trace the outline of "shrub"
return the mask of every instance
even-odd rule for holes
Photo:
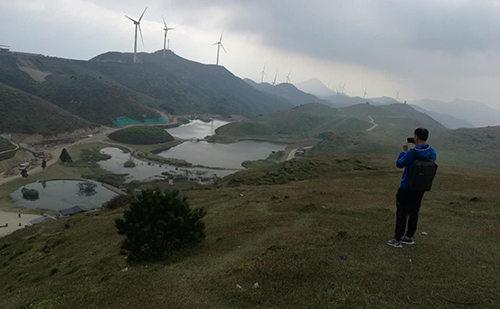
[[[73,161],[67,150],[64,148],[61,153],[60,158],[61,162],[66,163],[72,163]]]
[[[132,168],[136,167],[136,165],[132,159],[130,159],[124,163],[124,167],[127,168]]]
[[[39,193],[37,190],[33,189],[31,189],[23,188],[21,191],[24,199],[32,201],[38,200],[39,198]]]
[[[129,195],[119,195],[117,196],[116,196],[108,202],[106,203],[105,208],[112,210],[125,207],[131,203],[133,199],[133,197]]]
[[[205,238],[205,225],[202,219],[206,213],[204,209],[191,209],[186,197],[180,197],[178,191],[163,191],[156,189],[154,190],[144,190],[131,205],[130,210],[124,211],[124,220],[120,219],[116,219],[116,224],[119,234],[127,236],[123,243],[122,249],[126,251],[130,260],[156,260],[164,258],[171,252],[199,242]]]

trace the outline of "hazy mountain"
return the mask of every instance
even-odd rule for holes
[[[140,64],[132,63],[133,54],[111,52],[96,57],[89,61],[81,61],[26,54],[0,53],[0,83],[17,89],[22,93],[29,93],[35,99],[60,108],[89,122],[105,125],[112,125],[119,117],[126,117],[136,121],[152,122],[161,117],[157,110],[178,114],[203,114],[208,113],[226,116],[237,114],[249,117],[293,107],[289,102],[259,91],[234,75],[223,67],[198,63],[186,60],[169,51],[164,59],[161,52],[150,54],[143,53],[139,54]],[[54,117],[46,117],[44,125],[42,119],[35,123],[41,128],[56,130],[57,124]],[[24,122],[24,113],[14,113],[12,121]],[[34,133],[31,128],[26,127],[26,133]],[[72,130],[75,126],[61,126]]]
[[[336,92],[330,89],[325,85],[318,79],[317,78],[313,78],[300,83],[295,83],[295,86],[302,91],[308,93],[324,98],[332,96],[337,93]]]
[[[297,88],[292,84],[288,83],[284,83],[274,86],[268,83],[257,83],[249,79],[244,79],[244,81],[251,85],[260,91],[276,96],[280,97],[285,99],[293,105],[296,106],[309,103],[319,103],[331,106],[332,102],[325,100],[320,99],[312,94],[306,93],[302,91]]]
[[[369,101],[374,105],[385,105],[401,103],[394,99],[390,97],[384,97],[386,96],[382,97],[369,98]]]
[[[432,112],[443,114],[447,114],[457,118],[463,119],[475,126],[479,127],[484,126],[491,126],[500,125],[500,111],[480,102],[460,100],[461,99],[456,99],[451,102],[445,102],[434,100],[424,100],[412,101],[408,103],[414,104]]]
[[[161,101],[160,107],[172,113],[181,114],[209,113],[227,116],[236,114],[250,117],[283,109],[292,108],[291,104],[259,91],[234,75],[222,66],[207,65],[183,59],[169,50],[163,58],[163,50],[151,54],[143,53],[139,54],[140,64],[132,64],[132,54],[112,52],[103,54],[91,59],[88,66],[92,69],[129,88]]]
[[[427,110],[419,106],[415,105],[411,105],[413,108],[423,113],[427,114],[446,127],[450,129],[467,128],[473,128],[476,127],[464,119],[460,119],[447,114],[442,114],[434,112],[427,111]]]

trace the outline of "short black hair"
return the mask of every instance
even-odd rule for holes
[[[419,139],[423,141],[427,141],[429,136],[429,131],[427,129],[423,128],[417,128],[414,132],[414,133]]]

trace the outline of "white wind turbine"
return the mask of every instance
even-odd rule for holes
[[[398,101],[400,92],[402,90],[398,90],[397,92],[396,101]]]
[[[138,30],[139,30],[141,37],[141,39],[144,46],[144,42],[142,33],[140,25],[140,23],[147,9],[147,7],[146,7],[139,19],[138,21],[137,21],[126,15],[124,16],[129,19],[134,23],[135,27],[135,31],[134,50],[134,63],[137,63],[137,34]]]
[[[267,74],[265,73],[266,65],[264,65],[264,67],[261,73],[260,72],[261,76],[261,83],[263,83],[264,79],[264,77],[267,77]]]
[[[168,27],[163,16],[162,14],[162,16],[164,23],[165,28],[164,29],[164,47],[163,56],[166,57],[166,50],[169,49],[169,45],[167,48],[167,39],[168,31],[174,30],[176,28],[168,28]]]
[[[364,94],[363,99],[365,99],[367,94],[367,89],[365,86],[365,90]]]
[[[225,32],[222,32],[221,35],[220,40],[217,42],[213,44],[212,45],[212,46],[217,45],[218,45],[217,54],[217,60],[216,65],[219,65],[220,49],[222,47],[224,51],[225,52],[227,53],[222,43],[223,33]]]
[[[279,70],[277,70],[274,80],[272,84],[274,86],[276,86],[277,78]]]
[[[286,78],[286,83],[290,83],[291,82],[290,77],[291,73],[291,69],[290,71]]]

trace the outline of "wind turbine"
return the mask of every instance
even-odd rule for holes
[[[274,86],[276,86],[276,83],[279,70],[277,70],[274,80],[272,84]]]
[[[218,45],[217,54],[217,60],[216,65],[219,65],[220,49],[220,47],[222,47],[224,51],[225,52],[227,53],[222,43],[223,33],[225,32],[222,32],[221,35],[220,40],[217,42],[213,44],[212,45],[212,46],[217,45]]]
[[[167,39],[168,31],[176,29],[174,28],[168,28],[168,27],[163,16],[162,14],[162,16],[164,23],[165,28],[164,29],[164,49],[163,53],[164,57],[166,57],[167,43]]]
[[[365,90],[363,98],[364,100],[366,98],[367,90],[366,86],[365,89]]]
[[[287,77],[286,78],[286,83],[290,83],[291,82],[290,77],[291,73],[291,69]]]
[[[397,92],[396,101],[398,101],[400,92],[402,90],[398,90]]]
[[[261,82],[262,84],[264,80],[264,76],[267,77],[267,74],[265,73],[266,65],[264,65],[264,67],[261,73]]]
[[[345,94],[346,92],[345,91],[345,87],[347,82],[345,82],[342,87],[342,93]]]
[[[126,15],[124,16],[129,19],[134,23],[135,27],[135,31],[134,50],[134,58],[133,62],[136,63],[137,63],[137,36],[138,28],[140,33],[143,46],[144,44],[144,42],[142,33],[140,25],[140,23],[147,9],[147,7],[146,7],[139,19],[138,21],[137,21]]]

